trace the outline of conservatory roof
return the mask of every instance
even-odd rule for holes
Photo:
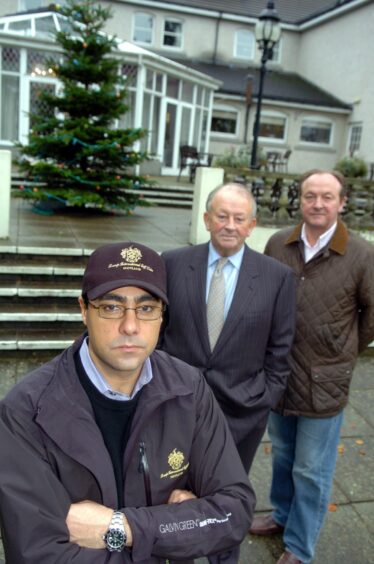
[[[6,16],[0,17],[0,34],[13,35],[19,41],[31,38],[43,41],[54,42],[56,31],[65,31],[69,33],[74,33],[67,19],[56,11],[52,11],[44,8]],[[173,69],[173,72],[184,77],[188,76],[191,79],[208,85],[215,90],[220,86],[221,81],[200,71],[199,69],[193,69],[181,63],[167,58],[122,39],[116,37],[117,47],[118,51],[126,54],[129,58],[129,62],[135,62],[141,60],[147,60],[154,65],[165,68]]]
[[[21,35],[27,37],[36,37],[40,39],[53,38],[57,31],[69,31],[70,27],[65,17],[58,13],[53,11],[42,9],[0,17],[0,32]]]

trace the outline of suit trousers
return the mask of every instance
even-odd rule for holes
[[[268,417],[267,415],[255,428],[251,429],[250,439],[248,438],[236,444],[237,449],[243,465],[245,470],[247,474],[249,473],[257,450],[260,443],[265,432],[267,424]]]

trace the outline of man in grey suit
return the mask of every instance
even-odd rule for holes
[[[166,263],[169,303],[159,347],[203,371],[225,415],[245,469],[249,472],[255,453],[265,430],[270,409],[276,406],[284,391],[289,371],[287,357],[293,340],[295,313],[295,294],[292,270],[277,261],[250,249],[244,242],[255,226],[256,203],[250,191],[243,185],[232,183],[217,188],[208,195],[204,220],[211,237],[210,243],[170,251],[163,254]],[[228,259],[222,267],[224,290],[222,321],[217,330],[217,319],[213,320],[214,330],[210,326],[210,303],[211,281],[215,279],[217,262],[223,257]],[[216,307],[220,298],[214,297]]]

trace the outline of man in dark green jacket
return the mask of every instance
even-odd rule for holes
[[[154,352],[167,299],[165,266],[158,254],[145,246],[133,243],[116,243],[99,248],[91,255],[84,276],[80,305],[87,332],[62,354],[30,374],[12,389],[0,405],[0,521],[7,564],[117,564],[129,562],[156,563],[168,560],[189,561],[195,557],[224,551],[241,542],[250,523],[254,504],[254,494],[243,469],[224,418],[209,388],[198,370],[160,351]]]

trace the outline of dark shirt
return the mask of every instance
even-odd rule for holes
[[[87,394],[93,409],[96,422],[102,434],[107,449],[111,458],[117,487],[118,508],[123,507],[123,458],[124,452],[130,433],[132,421],[134,416],[139,398],[143,388],[130,400],[126,401],[120,401],[108,398],[99,392],[90,380],[85,371],[79,353],[74,355],[76,367],[82,386]]]

